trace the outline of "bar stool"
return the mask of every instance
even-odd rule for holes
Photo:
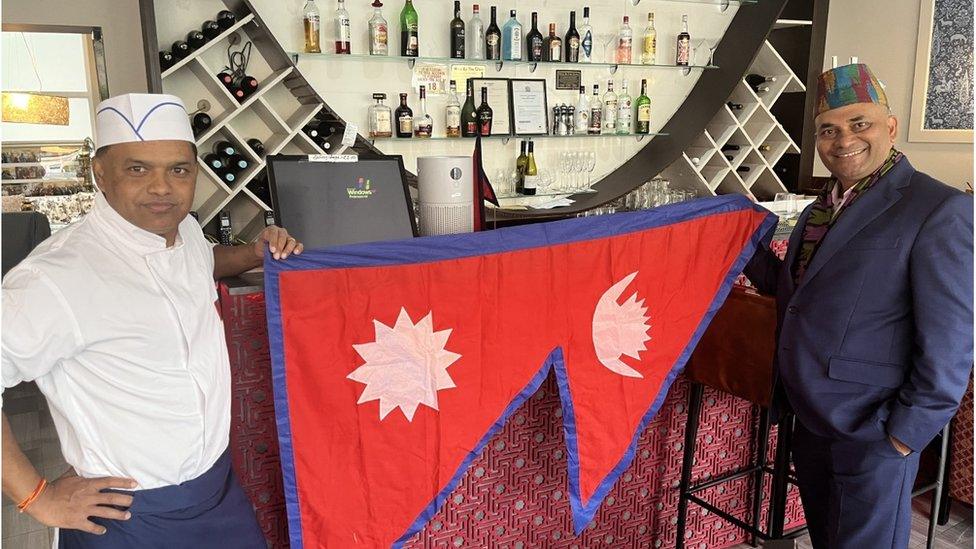
[[[782,418],[778,425],[777,445],[773,464],[768,464],[768,442],[771,428],[768,408],[772,391],[772,360],[775,349],[776,305],[773,299],[736,287],[715,316],[688,363],[685,375],[692,383],[689,399],[679,498],[676,548],[683,549],[689,503],[694,503],[751,534],[753,546],[759,541],[784,538],[785,512],[789,483],[795,484],[795,477],[789,469],[789,456],[793,427],[793,416]],[[758,414],[758,426],[753,426],[752,437],[756,451],[755,461],[742,468],[717,474],[709,481],[691,485],[691,476],[699,429],[703,393],[706,385],[754,403],[754,414]],[[733,480],[749,476],[753,479],[751,521],[736,517],[703,500],[696,493]],[[766,531],[762,529],[760,520],[764,477],[771,474],[770,501]],[[789,532],[788,538],[799,535],[806,527]]]
[[[936,524],[946,524],[948,517],[948,500],[945,479],[950,467],[950,460],[949,443],[951,439],[952,422],[950,421],[937,436],[929,446],[931,447],[937,444],[939,449],[939,459],[935,479],[931,482],[915,489],[912,493],[913,498],[929,492],[933,492],[927,536],[927,549],[933,548]]]

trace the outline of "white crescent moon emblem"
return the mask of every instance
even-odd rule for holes
[[[643,306],[643,299],[638,301],[636,291],[622,304],[618,302],[627,287],[636,277],[639,272],[634,272],[623,278],[608,289],[601,297],[597,303],[593,318],[592,335],[595,352],[601,364],[611,371],[626,377],[643,378],[642,374],[619,359],[623,354],[639,360],[639,351],[646,350],[645,342],[651,338],[647,334],[649,327],[646,323],[648,319],[645,315],[647,308]]]

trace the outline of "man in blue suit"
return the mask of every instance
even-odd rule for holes
[[[760,291],[776,295],[779,315],[776,378],[772,408],[774,419],[792,411],[797,419],[793,447],[793,459],[813,546],[817,548],[907,548],[911,523],[911,494],[919,463],[919,453],[951,419],[967,386],[973,363],[973,198],[918,172],[894,146],[899,121],[890,113],[884,91],[865,64],[851,64],[820,75],[815,123],[818,154],[833,176],[824,193],[800,215],[783,262],[763,247],[747,266],[746,273]]]

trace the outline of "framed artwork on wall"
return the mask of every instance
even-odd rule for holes
[[[913,91],[908,141],[914,142],[973,143],[974,29],[973,23],[974,7],[972,0],[921,0]]]

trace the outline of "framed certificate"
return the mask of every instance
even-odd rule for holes
[[[509,80],[504,78],[473,78],[469,80],[473,83],[476,107],[481,105],[481,88],[487,88],[488,98],[488,103],[493,112],[493,117],[491,135],[496,136],[512,135],[511,120],[511,108],[508,84]]]
[[[516,135],[547,135],[549,124],[546,83],[545,79],[510,79],[509,84],[509,90],[511,97],[511,118],[513,122],[513,130]]]

